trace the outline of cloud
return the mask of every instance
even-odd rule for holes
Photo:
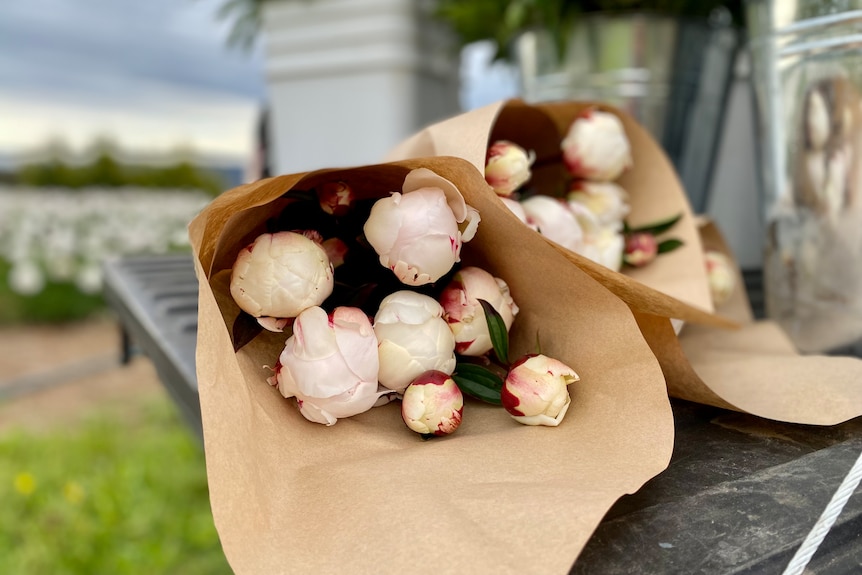
[[[261,50],[246,53],[226,47],[227,24],[214,21],[219,0],[29,0],[0,3],[0,132],[0,148],[6,151],[30,147],[47,138],[63,138],[76,147],[87,139],[101,135],[111,137],[125,146],[159,150],[181,144],[208,152],[239,154],[250,148],[258,107],[266,99]]]
[[[0,4],[0,85],[7,87],[24,86],[73,92],[121,94],[123,80],[129,78],[145,79],[209,90],[238,94],[263,99],[262,56],[259,51],[248,54],[228,49],[225,44],[226,29],[215,21],[216,0],[150,0],[143,2],[132,0],[30,0]]]

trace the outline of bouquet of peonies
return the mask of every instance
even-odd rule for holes
[[[697,225],[668,161],[650,136],[625,114],[597,104],[563,103],[534,106],[506,101],[430,127],[398,146],[389,163],[281,176],[236,188],[215,199],[189,226],[200,290],[196,365],[213,514],[227,558],[236,572],[397,572],[424,569],[436,572],[566,573],[609,508],[621,495],[634,492],[668,465],[673,444],[673,420],[667,394],[789,421],[830,424],[860,415],[862,362],[847,358],[800,357],[777,336],[774,324],[751,321],[737,267],[713,227]],[[681,245],[646,265],[613,269],[536,232],[534,222],[520,220],[486,181],[486,159],[494,141],[514,142],[524,149],[530,176],[511,188],[520,200],[539,195],[567,200],[573,176],[561,153],[568,129],[585,109],[611,112],[622,123],[633,161],[613,182],[624,190],[604,226],[621,234],[673,218],[672,235]],[[709,312],[714,304],[742,330],[715,330],[734,323]],[[450,434],[445,440],[422,442],[415,435]],[[689,322],[678,339],[670,317]]]
[[[213,513],[226,556],[238,572],[353,572],[408,571],[420,563],[436,572],[567,572],[604,514],[621,495],[633,492],[668,465],[674,427],[663,376],[628,307],[529,228],[511,228],[511,215],[472,165],[459,158],[436,157],[283,176],[232,189],[213,201],[189,226],[200,286],[197,369]],[[415,435],[452,431],[445,440],[423,442]],[[441,241],[434,238],[438,224],[445,232]]]
[[[239,252],[231,270],[230,293],[242,311],[233,324],[234,348],[238,350],[264,329],[274,332],[291,332],[268,380],[286,398],[294,398],[301,414],[308,420],[327,425],[364,412],[396,396],[402,400],[401,416],[408,428],[427,436],[449,435],[461,425],[464,404],[462,392],[492,404],[502,405],[516,420],[524,424],[558,426],[571,404],[567,386],[580,378],[572,368],[537,351],[508,364],[508,332],[519,310],[505,281],[476,266],[460,267],[462,247],[475,236],[481,218],[453,183],[424,167],[407,172],[400,190],[379,198],[356,198],[349,181],[325,180],[311,190],[292,190],[283,196],[289,203],[267,223],[268,230]]]
[[[567,259],[607,287],[636,311],[692,322],[728,327],[734,324],[712,313],[713,307],[700,237],[688,201],[669,160],[645,129],[627,115],[605,104],[586,102],[560,102],[529,105],[517,100],[508,100],[477,109],[429,127],[398,145],[386,158],[392,160],[431,155],[449,155],[464,158],[482,172],[499,199],[523,224],[546,237]]]
[[[388,157],[394,159],[431,153],[461,156],[483,172],[500,199],[517,217],[512,224],[540,233],[569,261],[623,300],[631,309],[644,336],[661,365],[671,396],[746,412],[776,420],[803,423],[832,424],[862,414],[862,392],[856,383],[862,362],[848,358],[801,357],[779,327],[770,321],[753,321],[738,268],[714,225],[703,225],[693,214],[669,161],[647,132],[625,113],[597,102],[559,102],[531,105],[515,100],[490,105],[429,127],[400,144]],[[621,265],[614,266],[621,243],[625,244]],[[532,201],[542,209],[523,209]]]
[[[486,180],[510,210],[523,222],[556,243],[614,271],[619,271],[623,265],[642,267],[652,262],[658,254],[672,251],[684,245],[679,239],[670,238],[659,242],[656,238],[673,227],[683,215],[678,214],[659,222],[633,229],[624,221],[630,210],[627,191],[615,182],[633,163],[630,143],[622,123],[613,113],[587,107],[578,113],[569,126],[560,144],[561,156],[546,159],[565,166],[563,183],[564,197],[545,195],[530,188],[531,170],[536,155],[512,141],[498,140],[489,146],[484,173]]]

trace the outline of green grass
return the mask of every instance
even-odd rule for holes
[[[181,573],[186,575],[230,573],[211,518],[202,448],[186,428],[167,398],[146,405],[132,415],[104,414],[76,424],[42,432],[8,431],[0,435],[0,573],[54,574],[140,574]]]
[[[7,325],[27,323],[48,323],[67,322],[85,318],[105,309],[105,304],[101,295],[82,294],[72,282],[49,282],[40,294],[32,296],[19,295],[10,289],[7,278],[11,265],[0,259],[0,325]]]

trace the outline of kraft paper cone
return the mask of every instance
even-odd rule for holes
[[[197,366],[208,474],[213,514],[227,558],[237,573],[567,573],[606,510],[623,494],[632,493],[667,466],[672,451],[673,423],[662,371],[626,305],[529,229],[512,225],[511,213],[488,192],[483,176],[464,160],[442,157],[278,177],[236,188],[215,200],[189,225],[200,289]],[[288,189],[309,189],[331,179],[347,181],[360,196],[382,196],[399,189],[408,170],[424,166],[455,183],[482,218],[476,237],[463,247],[464,262],[480,265],[507,281],[521,310],[512,329],[512,356],[534,351],[538,338],[543,352],[576,368],[582,380],[570,387],[572,406],[558,428],[520,426],[501,408],[466,400],[462,425],[453,436],[426,441],[403,426],[397,401],[327,427],[309,422],[265,380],[284,342],[284,335],[265,333],[234,354],[229,330],[238,311],[228,292],[228,271],[238,251],[264,229],[266,219],[287,205],[281,197]]]
[[[389,161],[417,157],[443,155],[465,158],[483,174],[488,146],[496,140],[510,140],[535,153],[536,158],[532,181],[543,194],[560,195],[564,172],[561,163],[552,160],[560,155],[560,144],[572,121],[584,109],[595,108],[612,113],[620,118],[631,143],[634,165],[617,181],[630,195],[631,212],[627,220],[635,228],[682,213],[682,218],[667,235],[684,241],[683,247],[661,256],[648,266],[617,273],[545,239],[566,258],[602,284],[638,312],[725,327],[736,327],[733,322],[714,314],[702,258],[702,248],[690,205],[670,162],[660,147],[642,126],[622,111],[602,103],[590,102],[564,102],[529,105],[519,100],[507,100],[473,110],[430,126],[398,145],[386,156]]]
[[[681,332],[677,346],[670,338],[661,346],[652,346],[666,371],[674,371],[672,394],[682,398],[742,411],[770,419],[794,423],[825,425],[837,424],[862,415],[862,361],[857,358],[799,354],[790,340],[777,323],[767,320],[755,321],[745,291],[742,276],[731,252],[715,224],[707,221],[700,227],[704,248],[720,251],[730,258],[736,274],[736,288],[730,300],[717,310],[739,322],[743,327],[735,331],[726,331],[699,325],[687,325]]]
[[[684,216],[669,234],[686,242],[683,248],[661,256],[644,268],[617,273],[546,240],[566,258],[630,305],[645,338],[662,365],[670,396],[750,413],[774,420],[812,424],[834,424],[862,415],[862,363],[858,359],[800,355],[776,323],[753,321],[739,269],[735,266],[738,289],[730,302],[713,311],[703,257],[704,246],[723,251],[732,258],[717,229],[712,224],[699,229],[699,219],[693,215],[682,188],[667,157],[643,127],[625,113],[603,104],[590,102],[563,102],[529,105],[513,100],[489,105],[431,126],[394,148],[388,159],[444,153],[465,158],[483,173],[486,150],[494,140],[509,139],[536,153],[538,166],[559,153],[559,143],[574,118],[583,108],[594,107],[616,114],[622,122],[631,142],[634,164],[618,181],[629,192],[632,211],[628,219],[633,228],[681,212]],[[536,169],[533,178],[541,190],[553,195],[564,174],[560,165]],[[687,320],[680,340],[668,318]]]

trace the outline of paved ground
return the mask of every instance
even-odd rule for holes
[[[129,365],[121,365],[119,359],[119,333],[116,323],[109,317],[59,326],[28,326],[12,328],[0,328],[0,430],[21,426],[31,429],[39,429],[81,418],[97,410],[132,410],[141,400],[165,393],[149,360],[137,355]]]

